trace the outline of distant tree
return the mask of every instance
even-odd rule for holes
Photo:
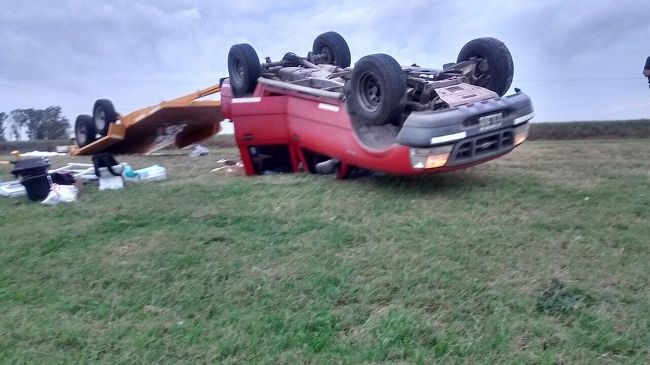
[[[3,124],[4,120],[6,120],[8,116],[6,113],[2,112],[0,112],[0,142],[1,142],[5,141],[5,137],[4,133],[5,129],[4,130]]]
[[[10,114],[13,121],[12,130],[15,140],[21,140],[23,127],[27,123],[28,119],[27,115],[26,115],[22,109],[15,109]]]
[[[44,139],[42,134],[42,125],[45,118],[45,111],[41,110],[31,109],[32,108],[23,110],[23,113],[26,115],[27,119],[25,124],[27,128],[27,135],[30,140],[39,139]]]
[[[29,139],[33,140],[50,139],[60,139],[66,137],[69,126],[69,121],[61,114],[61,107],[57,106],[51,106],[44,110],[36,109],[19,109],[12,111],[11,115],[14,120],[14,134],[19,139],[23,126],[27,128],[26,132]]]
[[[64,116],[62,115],[62,111],[60,106],[52,106],[45,109],[46,119],[44,124],[42,127],[44,130],[44,137],[49,140],[67,138],[68,136],[68,130],[70,126],[69,120]]]

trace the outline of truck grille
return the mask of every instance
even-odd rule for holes
[[[467,163],[486,158],[505,152],[513,147],[514,140],[512,128],[502,130],[477,136],[458,142],[452,151],[451,158],[447,166],[452,166]]]

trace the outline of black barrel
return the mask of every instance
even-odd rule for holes
[[[49,174],[45,173],[46,174],[37,175],[26,177],[21,177],[20,183],[25,187],[28,199],[35,201],[43,201],[48,195],[51,187]]]
[[[31,158],[12,161],[16,168],[10,172],[19,179],[20,183],[25,187],[28,198],[33,201],[41,201],[45,199],[49,193],[51,185],[51,181],[48,172],[50,167],[50,163],[48,159],[41,157],[36,158]]]

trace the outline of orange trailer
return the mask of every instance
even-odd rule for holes
[[[217,100],[197,100],[220,92],[220,85],[215,85],[199,91],[132,112],[124,117],[114,111],[111,101],[98,99],[93,110],[93,116],[87,115],[78,116],[75,125],[75,134],[78,146],[72,150],[72,155],[89,155],[100,152],[106,152],[122,154],[135,153],[149,153],[163,148],[173,144],[180,148],[208,139],[220,131],[220,123],[223,119],[221,111],[221,102]],[[95,140],[97,133],[99,138]]]

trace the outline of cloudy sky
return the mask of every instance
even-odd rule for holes
[[[58,104],[72,121],[78,114],[89,113],[94,99],[111,98],[118,110],[123,113],[208,86],[227,74],[226,57],[231,44],[246,42],[253,45],[261,58],[268,56],[278,60],[287,50],[305,55],[317,34],[331,30],[341,33],[349,43],[354,61],[369,53],[390,53],[402,64],[415,63],[431,67],[454,61],[459,50],[470,39],[486,36],[497,37],[506,43],[514,57],[515,77],[513,85],[529,93],[537,110],[537,121],[602,120],[650,117],[650,89],[641,74],[646,57],[650,55],[650,2],[646,0],[554,0],[538,1],[504,0],[485,1],[479,0],[447,1],[413,0],[297,1],[134,0],[94,1],[90,0],[28,1],[0,0],[0,111],[8,112],[17,108],[42,108]]]

